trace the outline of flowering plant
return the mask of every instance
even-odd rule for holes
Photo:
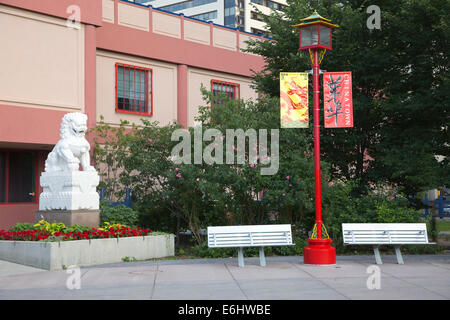
[[[90,239],[113,238],[143,236],[149,235],[152,229],[143,229],[139,227],[135,228],[131,228],[125,225],[104,223],[106,225],[102,228],[67,228],[60,225],[56,228],[46,228],[46,226],[52,225],[41,221],[38,225],[43,227],[39,229],[14,231],[0,230],[0,240],[31,241],[60,241],[77,240]]]
[[[56,232],[65,230],[67,228],[66,227],[64,223],[59,223],[53,222],[55,223],[50,223],[44,220],[41,220],[36,224],[32,226],[42,231],[44,230],[52,234]]]
[[[97,229],[99,230],[104,231],[110,230],[111,226],[114,230],[118,229],[121,229],[128,226],[124,225],[118,223],[112,224],[108,222],[104,222],[104,223],[103,227]]]

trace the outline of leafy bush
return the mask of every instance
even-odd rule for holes
[[[56,232],[64,232],[66,229],[66,227],[64,223],[58,223],[56,222],[50,223],[44,220],[40,220],[39,223],[38,223],[33,226],[39,230],[44,231],[45,231],[51,234],[53,234]]]
[[[402,206],[395,202],[382,202],[376,205],[377,218],[377,222],[382,223],[410,223],[423,222],[422,216],[421,212],[414,209]]]
[[[355,195],[355,190],[358,190],[358,181],[352,181],[345,184],[341,183],[336,183],[331,187],[325,188],[324,205],[324,220],[329,234],[338,253],[347,253],[355,250],[354,246],[344,246],[342,238],[342,223],[414,223],[425,222],[420,211],[410,208],[407,199],[399,194],[393,198],[391,193],[382,194],[384,193],[370,191],[366,194],[359,194]],[[370,251],[370,248],[358,247],[358,251]]]
[[[8,231],[12,232],[19,231],[38,230],[40,228],[33,226],[36,224],[32,223],[16,223],[16,225],[15,225],[8,230]]]
[[[72,233],[88,231],[92,229],[91,227],[79,225],[75,225],[68,227],[61,223],[50,223],[44,220],[40,220],[38,224],[32,223],[17,223],[7,231],[11,232],[24,231],[31,231],[36,230],[43,231],[50,234],[54,234],[55,232]]]
[[[136,226],[138,223],[138,213],[132,209],[124,205],[119,205],[114,207],[110,207],[109,202],[104,200],[100,203],[101,214],[100,212],[101,223],[108,222],[114,224],[121,224],[131,226]]]
[[[64,231],[64,233],[81,233],[86,232],[91,230],[93,228],[91,228],[87,226],[77,225],[72,225],[74,226],[67,227]]]

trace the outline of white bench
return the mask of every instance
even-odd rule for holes
[[[378,249],[380,245],[393,245],[395,249],[398,264],[404,264],[400,249],[401,245],[435,244],[428,242],[426,223],[343,223],[342,226],[343,239],[344,245],[372,245],[374,250],[375,259],[377,264],[382,264],[381,256]]]
[[[265,267],[266,263],[264,253],[264,246],[283,246],[294,245],[292,242],[291,224],[284,224],[282,225],[252,225],[230,226],[221,226],[209,227],[207,228],[208,238],[208,248],[221,248],[234,247],[238,248],[238,266],[243,268],[244,264],[243,247],[259,247],[259,251],[260,265]]]

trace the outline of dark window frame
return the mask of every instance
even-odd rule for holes
[[[236,100],[240,99],[240,84],[221,80],[212,79],[211,82],[211,91],[213,94],[213,96],[217,96],[214,93],[214,84],[225,87],[234,87],[233,96],[228,98]],[[226,92],[221,90],[218,90],[218,91],[226,94]],[[224,103],[224,101],[220,103],[219,104],[219,105]]]
[[[6,175],[5,179],[6,191],[5,200],[4,202],[0,202],[0,206],[5,205],[14,205],[33,204],[38,204],[39,180],[39,176],[38,174],[39,170],[38,163],[39,165],[38,154],[36,151],[30,150],[24,150],[4,149],[0,149],[0,153],[6,153]],[[9,202],[10,188],[10,153],[32,153],[34,156],[34,169],[35,173],[34,180],[34,201],[26,202]],[[2,186],[2,182],[0,180],[0,187]]]
[[[116,63],[115,70],[116,75],[115,84],[115,91],[116,95],[115,100],[115,112],[122,113],[140,115],[149,117],[153,116],[153,69],[149,68],[133,65],[122,63]],[[124,68],[129,70],[138,71],[145,71],[145,87],[144,89],[145,93],[145,97],[144,112],[140,111],[128,110],[119,108],[119,68]],[[130,79],[127,80],[130,81]]]

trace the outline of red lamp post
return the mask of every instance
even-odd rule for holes
[[[332,29],[339,26],[331,24],[329,20],[322,17],[316,11],[310,16],[300,20],[302,23],[292,26],[299,28],[299,50],[303,50],[308,51],[312,61],[313,77],[313,91],[314,145],[315,188],[315,225],[311,237],[307,239],[308,245],[304,249],[304,264],[323,265],[336,264],[336,255],[335,248],[329,244],[333,241],[329,237],[322,220],[321,189],[320,156],[320,140],[319,101],[319,65],[322,60],[326,50],[332,50]],[[319,50],[321,52],[319,59]]]

